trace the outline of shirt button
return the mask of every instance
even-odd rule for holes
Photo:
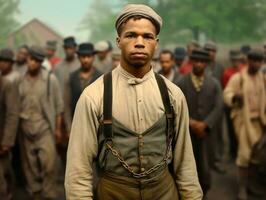
[[[141,172],[144,172],[145,170],[145,168],[141,168]]]
[[[139,145],[139,147],[141,147],[142,148],[144,144],[142,141]]]
[[[137,101],[140,103],[143,101],[141,99]]]
[[[144,137],[141,135],[139,135],[139,139],[142,139]]]
[[[142,154],[140,157],[140,160],[143,160],[144,158],[144,156]]]

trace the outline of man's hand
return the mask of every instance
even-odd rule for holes
[[[206,135],[206,130],[208,126],[207,125],[205,122],[192,119],[190,119],[190,126],[191,130],[195,133],[198,138],[204,138]]]
[[[62,139],[62,133],[61,128],[60,130],[59,128],[55,130],[55,135],[57,144],[58,143],[60,143]]]

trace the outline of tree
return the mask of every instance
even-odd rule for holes
[[[19,0],[0,0],[0,26],[1,24],[0,33],[0,46],[2,46],[2,47],[6,45],[7,38],[9,34],[17,28],[19,24],[15,18],[15,14],[18,12]]]

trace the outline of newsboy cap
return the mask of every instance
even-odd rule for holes
[[[12,50],[8,48],[4,48],[6,49],[1,49],[0,52],[0,60],[10,61],[13,62],[14,60],[14,54]]]
[[[117,31],[118,31],[122,24],[128,20],[129,19],[136,16],[140,16],[148,19],[155,25],[156,29],[158,35],[162,26],[162,20],[160,16],[150,7],[146,5],[142,4],[129,4],[127,5],[126,5],[122,11],[121,11],[116,20],[115,26]]]
[[[40,46],[34,45],[29,48],[29,53],[31,56],[32,57],[37,60],[41,62],[44,60],[46,55],[44,49]]]

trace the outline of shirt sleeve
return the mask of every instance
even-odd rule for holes
[[[69,143],[67,157],[67,164],[66,169],[65,184],[66,194],[67,200],[92,200],[93,196],[93,169],[92,171],[93,160],[96,156],[98,147],[97,138],[97,134],[99,123],[96,112],[96,107],[94,103],[92,98],[86,95],[86,89],[81,96],[77,104],[74,116],[71,130]]]
[[[178,88],[178,91],[174,92],[172,96],[173,100],[172,104],[173,104],[175,112],[175,136],[173,141],[174,145],[173,154],[173,165],[175,177],[175,182],[176,182],[181,199],[200,200],[202,199],[202,191],[199,182],[197,172],[196,165],[192,148],[191,140],[189,130],[189,118],[187,104],[184,96],[182,92]]]
[[[51,87],[53,87],[52,89],[53,95],[53,99],[55,107],[56,116],[57,116],[63,113],[64,109],[64,105],[62,95],[62,93],[60,89],[59,83],[56,77],[52,74],[50,74],[51,81],[52,85]]]
[[[5,114],[4,131],[1,143],[1,145],[9,146],[13,146],[15,141],[18,123],[19,114],[19,110],[18,91],[16,86],[18,85],[14,84],[11,84],[11,82],[6,82],[5,86],[3,87],[4,93],[4,101],[6,113]]]
[[[234,75],[229,81],[225,89],[224,90],[223,95],[225,104],[230,107],[233,107],[233,97],[234,97],[236,93],[241,91],[240,84],[240,75],[239,73],[235,75]]]

